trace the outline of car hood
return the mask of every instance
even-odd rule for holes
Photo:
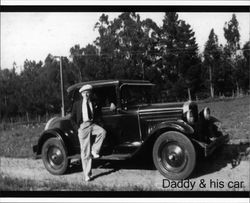
[[[155,124],[161,122],[169,122],[178,120],[182,119],[183,115],[183,107],[184,103],[156,103],[158,104],[143,105],[138,108],[138,113],[142,123],[144,123],[146,126],[147,124],[146,123]]]
[[[183,109],[184,102],[175,103],[177,102],[174,103],[157,103],[153,104],[143,105],[139,107],[138,111],[140,114],[151,113],[158,113],[164,111],[179,111],[177,112],[181,111],[182,113]]]

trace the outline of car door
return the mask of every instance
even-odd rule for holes
[[[119,116],[117,113],[116,109],[112,110],[110,108],[111,103],[116,106],[117,104],[116,90],[116,86],[115,85],[111,85],[109,86],[99,87],[94,90],[94,94],[96,98],[97,102],[101,109],[101,121],[100,123],[107,132],[105,140],[104,139],[103,147],[102,147],[106,154],[112,153],[112,152],[117,145],[119,145],[119,141],[120,127],[119,129],[120,123]]]
[[[119,152],[119,147],[129,146],[132,143],[140,140],[140,135],[138,123],[137,107],[130,108],[125,110],[125,109],[120,108],[119,103],[117,100],[117,86],[106,86],[108,87],[97,88],[95,91],[96,96],[97,96],[101,106],[102,116],[102,120],[103,126],[107,132],[107,135],[103,145],[103,148],[107,147],[108,148],[116,151],[117,149]],[[110,110],[110,106],[112,102],[116,107],[114,110]]]
[[[121,137],[122,143],[128,143],[139,142],[141,141],[140,122],[139,123],[138,108],[139,108],[138,103],[130,103],[130,101],[137,98],[132,98],[133,95],[131,95],[131,89],[132,85],[126,84],[128,85],[123,85],[120,89],[120,96],[121,100],[120,109],[118,109],[118,114],[120,119],[120,123],[122,132]]]

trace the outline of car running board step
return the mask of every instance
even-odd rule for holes
[[[95,160],[125,160],[129,158],[131,158],[131,154],[129,153],[125,154],[116,154],[104,155],[98,158],[95,158]],[[75,154],[77,155],[69,156],[68,159],[81,159],[81,158],[80,154]]]
[[[124,160],[130,158],[131,158],[131,154],[113,154],[109,155],[101,156],[102,157],[96,159],[100,160]]]

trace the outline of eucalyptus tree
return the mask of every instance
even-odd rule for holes
[[[155,57],[155,50],[157,39],[157,32],[159,32],[159,28],[157,31],[157,25],[151,19],[141,20],[140,15],[136,13],[132,12],[123,12],[116,18],[114,20],[110,21],[108,16],[103,14],[95,26],[99,32],[99,36],[94,43],[100,48],[100,54],[102,66],[106,71],[107,75],[112,78],[114,77],[119,78],[123,78],[146,79],[148,75],[146,72],[149,68],[149,66]]]
[[[119,69],[117,68],[116,67],[116,71],[113,71],[118,63],[114,63],[120,59],[116,56],[119,54],[118,43],[118,37],[116,32],[115,32],[113,27],[115,27],[117,23],[117,19],[113,20],[115,21],[110,21],[108,15],[102,14],[100,17],[98,22],[96,23],[94,28],[98,30],[99,35],[94,42],[94,44],[98,47],[99,51],[100,61],[101,70],[104,78],[106,79],[110,78],[114,78],[118,75],[120,75],[116,73],[119,73]]]

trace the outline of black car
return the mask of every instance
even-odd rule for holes
[[[68,94],[71,99],[72,103],[82,98],[78,90],[85,84],[91,84],[93,87],[93,95],[97,99],[99,108],[101,113],[101,125],[107,130],[107,135],[103,144],[101,152],[101,159],[113,159],[120,160],[129,158],[141,152],[153,159],[155,166],[164,177],[171,179],[184,179],[189,177],[195,167],[197,155],[201,151],[205,157],[209,155],[217,148],[225,143],[229,140],[229,136],[220,130],[220,121],[210,115],[210,109],[206,107],[199,112],[196,102],[189,101],[182,103],[152,103],[150,98],[153,84],[148,81],[126,80],[102,80],[79,83],[72,86],[67,89]],[[37,157],[42,157],[45,167],[50,173],[58,175],[65,173],[70,163],[71,158],[76,157],[80,158],[80,147],[78,139],[77,130],[73,128],[69,114],[64,117],[57,117],[50,119],[41,135],[37,145],[32,148]]]

